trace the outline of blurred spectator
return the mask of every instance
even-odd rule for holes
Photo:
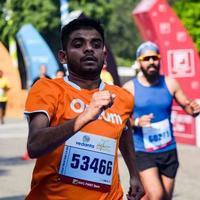
[[[5,77],[3,77],[3,72],[4,71],[0,70],[0,123],[3,124],[4,124],[4,119],[6,110],[7,100],[8,102],[7,92],[10,88],[10,86],[7,78]]]
[[[45,65],[46,64],[41,64],[39,69],[40,71],[39,72],[39,76],[34,79],[32,85],[32,87],[35,83],[35,82],[41,78],[46,78],[51,79],[51,77],[47,75],[47,69]]]
[[[65,76],[65,72],[63,70],[59,69],[56,71],[56,77],[54,78],[63,78]]]

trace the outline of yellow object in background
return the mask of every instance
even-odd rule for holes
[[[7,90],[11,87],[10,86],[8,79],[5,77],[0,77],[0,102],[7,102],[8,98],[6,92],[7,94]]]
[[[104,64],[103,68],[100,75],[101,80],[106,83],[109,84],[113,85],[114,83],[114,82],[113,78],[111,74],[107,69],[106,65]]]

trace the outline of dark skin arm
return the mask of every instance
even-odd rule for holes
[[[123,132],[120,139],[119,148],[125,162],[127,166],[129,172],[130,178],[130,194],[135,200],[137,199],[139,200],[143,195],[144,197],[144,189],[139,178],[139,175],[137,170],[136,170],[134,145],[133,143],[132,132],[129,120],[127,123],[127,129],[123,131]]]
[[[61,125],[54,127],[49,127],[49,120],[45,113],[35,113],[30,116],[29,129],[29,133],[27,147],[29,155],[32,158],[36,158],[41,156],[53,150],[63,143],[74,134],[76,129],[74,129],[76,120],[78,120],[77,118],[71,119],[73,120],[68,121]]]
[[[91,101],[89,105],[86,110],[76,117],[60,125],[53,127],[49,127],[49,120],[45,113],[40,113],[30,114],[29,125],[29,131],[27,147],[30,158],[36,158],[41,156],[55,149],[76,133],[78,131],[92,121],[96,120],[96,119],[103,109],[105,109],[112,104],[115,97],[116,96],[108,91],[101,91],[93,94]]]
[[[184,109],[186,113],[195,117],[200,114],[200,105],[194,100],[192,100],[188,99],[188,98],[177,80],[169,77],[166,77],[166,82],[169,89],[171,93],[174,97],[177,103]]]

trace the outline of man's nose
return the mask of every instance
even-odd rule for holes
[[[154,61],[152,57],[150,57],[149,60],[150,63],[154,63]]]
[[[90,43],[86,43],[85,46],[85,51],[92,51],[93,49],[92,45]]]
[[[92,45],[91,44],[87,42],[85,45],[85,50],[89,50],[92,49]]]

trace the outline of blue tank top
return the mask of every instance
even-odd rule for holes
[[[140,84],[137,78],[133,78],[134,87],[134,91],[135,95],[134,94],[135,101],[133,113],[134,120],[135,119],[143,115],[147,115],[153,113],[154,117],[151,121],[151,128],[147,128],[135,127],[133,136],[135,145],[135,151],[139,152],[138,151],[154,153],[162,152],[171,150],[176,148],[176,143],[174,138],[171,120],[171,112],[173,97],[170,93],[165,82],[165,76],[160,76],[159,83],[153,86],[144,86]]]

